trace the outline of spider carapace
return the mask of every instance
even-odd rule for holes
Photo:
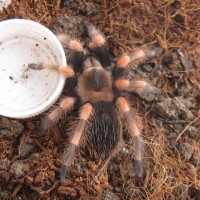
[[[160,90],[144,80],[134,80],[125,74],[130,71],[129,64],[136,64],[161,53],[162,49],[158,47],[152,50],[145,49],[141,49],[122,55],[113,65],[109,53],[105,44],[105,38],[99,30],[89,22],[85,20],[85,25],[91,40],[88,46],[91,51],[90,55],[87,54],[82,45],[78,40],[72,39],[66,35],[59,35],[58,38],[61,41],[62,45],[72,51],[71,62],[71,66],[62,66],[52,63],[41,63],[37,64],[33,63],[28,65],[31,69],[38,70],[44,69],[55,70],[59,73],[65,75],[69,82],[73,79],[72,88],[74,96],[67,96],[60,100],[58,105],[46,115],[41,124],[40,133],[43,134],[60,120],[65,114],[70,112],[76,105],[80,105],[79,119],[75,128],[69,134],[69,141],[64,154],[61,169],[61,180],[65,179],[67,170],[72,164],[77,150],[81,146],[87,147],[93,155],[104,160],[108,159],[117,147],[122,136],[122,127],[125,127],[133,142],[134,146],[133,160],[136,167],[136,175],[141,178],[143,173],[142,150],[142,138],[139,130],[133,119],[130,106],[125,97],[126,93],[135,92],[139,94],[144,93],[154,95],[160,94]]]

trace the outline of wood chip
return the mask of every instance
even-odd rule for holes
[[[70,195],[72,197],[76,197],[77,193],[76,190],[70,187],[62,186],[61,185],[58,189],[58,193],[62,195],[66,196]]]

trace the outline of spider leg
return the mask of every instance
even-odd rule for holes
[[[109,54],[109,53],[105,44],[105,38],[101,32],[92,24],[88,21],[84,21],[84,23],[87,29],[89,35],[92,41],[91,41],[89,45],[90,49],[92,49],[95,55],[99,58],[102,65],[102,66],[107,67],[111,66],[111,60]]]
[[[42,135],[54,125],[58,122],[61,117],[72,109],[75,103],[76,99],[73,97],[67,97],[62,100],[61,101],[58,106],[55,107],[52,111],[48,113],[42,122],[39,132],[39,135]]]
[[[67,48],[73,52],[71,58],[72,65],[75,72],[81,72],[83,71],[82,66],[82,64],[85,58],[85,54],[83,46],[78,40],[72,39],[67,35],[66,34],[62,34],[57,36],[59,40],[62,44],[63,46]]]
[[[117,106],[122,117],[127,128],[128,132],[133,140],[135,149],[134,156],[136,163],[136,174],[138,177],[142,177],[143,171],[142,154],[142,138],[140,132],[135,123],[131,115],[130,108],[130,107],[124,97],[119,97],[116,102],[116,106]]]
[[[118,78],[114,83],[114,84],[118,89],[123,91],[134,92],[138,93],[141,97],[145,96],[149,97],[146,99],[153,100],[155,96],[156,95],[161,93],[160,89],[156,87],[151,85],[151,84],[146,81],[142,80],[140,81],[136,81],[125,79]]]
[[[66,77],[70,77],[74,76],[74,71],[71,66],[68,65],[67,67],[63,66],[55,65],[57,64],[45,63],[40,63],[38,64],[32,63],[27,66],[30,68],[36,70],[48,69],[57,71],[61,74],[65,75]]]
[[[114,69],[113,75],[115,80],[123,75],[124,71],[125,70],[129,67],[131,63],[132,63],[137,66],[139,63],[143,62],[147,59],[149,59],[158,55],[162,53],[162,49],[159,47],[156,48],[152,50],[148,49],[141,50],[143,49],[137,50],[137,51],[125,54],[118,58],[117,62],[116,63],[116,67]]]
[[[84,104],[81,110],[79,115],[80,119],[76,128],[71,137],[69,145],[63,158],[61,169],[61,173],[60,177],[62,181],[63,180],[65,179],[68,167],[72,164],[74,159],[77,147],[82,143],[83,143],[84,139],[82,136],[88,120],[89,120],[92,114],[93,110],[93,108],[91,104],[89,103],[85,103],[87,104]]]
[[[116,63],[116,67],[121,68],[125,68],[132,62],[145,61],[143,60],[148,59],[156,56],[162,53],[162,48],[158,47],[152,50],[147,49],[143,50],[138,50],[132,53],[126,54],[122,56],[118,59]]]

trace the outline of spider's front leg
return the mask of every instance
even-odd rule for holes
[[[60,66],[55,64],[49,63],[37,63],[39,64],[33,63],[31,63],[27,66],[30,68],[36,70],[48,69],[58,71],[58,73],[65,75],[67,77],[73,77],[74,75],[74,71],[70,65],[69,67],[69,65],[65,67],[66,66]]]
[[[117,68],[124,68],[128,67],[130,63],[134,63],[138,64],[138,62],[140,63],[146,60],[147,59],[149,59],[157,56],[161,54],[163,50],[161,49],[163,48],[158,47],[151,50],[149,49],[138,50],[134,52],[123,55],[117,60],[116,65]]]
[[[137,81],[130,80],[126,78],[122,78],[123,76],[123,70],[127,69],[130,63],[132,63],[132,62],[137,64],[138,60],[140,62],[146,59],[146,58],[150,58],[160,54],[163,50],[159,47],[152,50],[139,50],[133,53],[130,53],[126,55],[121,56],[118,60],[115,67],[114,76],[115,80],[114,84],[118,89],[122,91],[135,92],[139,94],[142,97],[150,101],[154,99],[156,95],[161,93],[160,89],[143,80]]]
[[[84,61],[85,57],[85,52],[83,46],[78,40],[72,39],[67,35],[65,34],[61,34],[57,36],[62,45],[71,51],[72,51],[71,60],[72,67],[68,65],[66,66],[60,66],[55,64],[49,63],[37,63],[39,64],[33,63],[31,63],[27,66],[30,68],[35,70],[39,70],[46,69],[55,70],[62,74],[63,74],[68,77],[70,77],[74,76],[77,72],[81,72],[82,71],[82,67],[81,63]]]
[[[93,112],[93,108],[91,104],[89,103],[87,103],[83,105],[81,110],[79,116],[80,119],[76,128],[74,132],[72,132],[72,136],[70,140],[69,144],[66,150],[66,154],[64,155],[61,169],[61,173],[60,177],[62,181],[63,180],[65,179],[68,167],[73,163],[77,147],[84,143],[85,138],[82,137],[86,127],[87,122],[91,117]],[[86,137],[85,135],[84,137]]]
[[[71,51],[72,51],[71,60],[72,65],[75,72],[76,73],[81,72],[83,71],[81,63],[83,63],[83,62],[85,58],[85,51],[82,44],[78,40],[74,39],[71,39],[68,35],[64,34],[61,34],[57,36],[59,40],[62,44],[65,47]]]
[[[135,123],[133,119],[130,111],[130,107],[124,97],[119,97],[116,102],[116,106],[117,106],[121,115],[123,119],[127,129],[134,143],[134,158],[136,162],[136,173],[137,177],[142,177],[143,173],[143,169],[142,154],[142,138],[140,132]]]
[[[146,60],[154,57],[161,54],[162,52],[162,48],[158,47],[151,50],[149,49],[144,49],[136,50],[136,51],[125,54],[118,58],[116,65],[114,69],[113,75],[115,80],[118,78],[123,76],[124,71],[131,70],[132,70],[132,66],[138,66],[138,64],[142,63]]]
[[[118,89],[122,91],[135,92],[141,96],[141,97],[145,97],[146,96],[149,101],[153,100],[155,97],[157,95],[161,93],[161,90],[158,88],[152,85],[146,81],[142,80],[135,81],[121,78],[118,78],[114,83],[114,84]]]
[[[103,67],[107,67],[111,66],[111,58],[110,58],[108,50],[105,43],[106,43],[105,37],[104,37],[103,33],[96,28],[93,24],[88,21],[84,21],[84,23],[87,29],[89,35],[92,41],[89,44],[90,49],[92,50],[99,59]]]

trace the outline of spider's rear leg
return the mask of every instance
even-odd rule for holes
[[[142,154],[142,149],[143,151],[142,144],[142,138],[140,132],[135,123],[131,115],[130,108],[127,102],[124,97],[119,97],[116,102],[116,106],[117,106],[121,115],[123,119],[127,129],[134,143],[134,158],[136,162],[136,174],[138,177],[142,177],[143,173],[143,169]]]
[[[68,167],[73,163],[77,147],[81,144],[83,144],[85,139],[87,139],[82,137],[86,127],[87,121],[90,119],[93,112],[93,108],[91,104],[89,103],[85,103],[87,104],[84,104],[80,112],[80,116],[79,114],[80,119],[77,126],[75,130],[72,134],[69,145],[66,150],[66,154],[64,155],[61,169],[61,173],[60,177],[62,181],[63,180],[65,179]],[[84,137],[86,137],[85,135]]]
[[[89,45],[90,49],[92,49],[95,54],[100,60],[101,63],[103,67],[107,67],[111,66],[111,60],[109,54],[109,53],[105,44],[105,38],[104,36],[94,25],[87,21],[84,22],[87,29],[88,33],[92,40]]]
[[[61,74],[65,75],[66,77],[70,77],[74,76],[74,71],[71,66],[68,65],[67,67],[63,66],[55,65],[57,64],[47,63],[37,63],[39,64],[33,63],[31,63],[27,66],[30,68],[36,70],[48,69],[57,71]]]
[[[145,97],[146,96],[149,101],[153,100],[155,97],[155,95],[157,95],[161,93],[161,91],[160,89],[156,87],[151,85],[151,84],[146,81],[142,80],[138,81],[135,81],[126,79],[118,78],[114,83],[114,84],[118,89],[123,91],[134,92],[138,93],[141,97]]]
[[[78,72],[82,72],[83,71],[82,66],[82,64],[85,58],[85,52],[82,44],[78,40],[72,39],[67,35],[63,34],[57,36],[59,40],[62,44],[65,47],[72,51],[71,61],[72,63],[73,68],[76,73]]]
[[[47,114],[43,120],[40,128],[38,134],[41,135],[42,135],[54,125],[58,122],[61,117],[72,109],[75,103],[76,99],[72,97],[67,97],[62,100],[61,101],[58,106],[57,106],[51,111]]]

